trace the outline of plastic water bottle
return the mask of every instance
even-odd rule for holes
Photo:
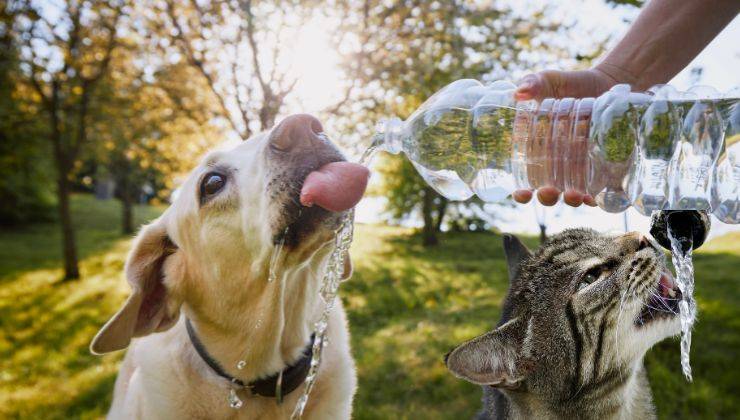
[[[618,85],[597,98],[571,98],[516,102],[513,96],[516,86],[510,82],[499,81],[486,85],[470,78],[454,82],[434,94],[405,121],[393,118],[378,122],[374,147],[393,153],[404,152],[427,183],[442,195],[453,200],[465,200],[475,194],[487,203],[503,200],[515,190],[535,190],[544,186],[591,195],[601,208],[609,212],[622,212],[631,205],[646,216],[657,210],[703,210],[711,212],[726,223],[740,223],[740,88],[722,95],[712,87],[696,86],[683,93],[667,85],[656,86],[645,92],[633,92],[628,85]]]

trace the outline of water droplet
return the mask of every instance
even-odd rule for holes
[[[229,406],[234,409],[239,409],[243,406],[243,402],[238,396],[235,389],[231,388],[229,392],[228,399]]]
[[[279,267],[280,259],[282,255],[284,246],[285,239],[287,236],[289,229],[287,226],[283,233],[278,242],[274,247],[270,260],[269,264],[268,281],[273,282],[277,278]]]
[[[240,360],[237,364],[237,369],[242,370],[246,365],[246,361],[242,360]]]

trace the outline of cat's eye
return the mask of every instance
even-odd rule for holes
[[[603,266],[597,266],[587,271],[582,277],[577,290],[581,290],[586,287],[598,280],[605,270]]]

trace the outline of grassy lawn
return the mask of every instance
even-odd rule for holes
[[[500,236],[489,234],[449,234],[443,238],[442,245],[429,251],[421,246],[419,238],[409,230],[377,226],[358,226],[353,251],[355,275],[340,291],[349,313],[353,347],[361,381],[355,404],[356,419],[470,418],[479,406],[480,390],[447,374],[441,357],[457,343],[487,330],[497,320],[507,283]],[[93,357],[86,350],[91,337],[128,294],[121,268],[131,239],[119,234],[119,209],[116,201],[102,202],[80,195],[73,200],[81,256],[83,280],[60,284],[59,237],[57,226],[45,225],[0,233],[0,418],[93,418],[102,416],[108,407],[121,354]],[[740,234],[718,238],[701,249],[695,259],[700,317],[694,336],[692,355],[695,383],[687,384],[680,374],[678,340],[665,341],[650,352],[646,361],[660,418],[730,418],[740,411],[737,392],[740,387],[736,357],[740,348],[740,276]],[[155,217],[161,209],[145,207],[135,209],[139,223]]]

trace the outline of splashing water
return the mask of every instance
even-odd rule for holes
[[[279,266],[278,265],[283,251],[285,240],[288,234],[289,228],[287,226],[274,248],[271,256],[269,265],[268,282],[273,282],[277,278]]]
[[[333,309],[339,286],[342,280],[345,264],[345,260],[352,242],[354,225],[354,209],[351,209],[345,216],[335,234],[334,248],[330,255],[319,293],[325,305],[319,320],[315,323],[314,338],[312,345],[312,356],[308,373],[306,377],[304,390],[297,403],[291,416],[292,420],[300,419],[307,404],[309,396],[315,382],[323,350],[328,344],[326,333],[329,315]],[[279,265],[289,228],[286,228],[273,250],[269,263],[268,282],[273,282],[278,276],[280,267]],[[364,153],[358,163],[366,164],[372,157],[377,150],[380,143],[376,140]],[[236,393],[235,387],[229,391],[228,399],[229,405],[235,409],[241,408],[243,403]],[[246,361],[240,360],[237,364],[237,369],[242,370],[246,365]],[[258,319],[258,328],[261,323]]]
[[[681,327],[682,331],[681,344],[681,364],[683,372],[688,381],[692,381],[692,376],[690,362],[691,330],[695,320],[697,310],[695,301],[693,296],[694,282],[694,272],[691,245],[686,253],[683,252],[683,248],[679,239],[674,234],[669,223],[667,231],[672,250],[672,261],[676,272],[676,276],[675,280],[682,294],[682,298],[679,303]]]
[[[325,304],[324,310],[315,325],[314,336],[312,347],[313,354],[311,359],[309,371],[306,377],[304,390],[297,403],[291,416],[291,420],[297,420],[301,418],[307,404],[310,393],[315,382],[323,350],[329,344],[326,335],[329,316],[334,304],[344,271],[344,264],[353,238],[354,220],[354,208],[346,213],[346,215],[335,235],[335,245],[329,259],[320,290],[320,295]],[[365,151],[359,161],[360,164],[366,165],[377,150],[378,142],[376,141]]]
[[[304,390],[296,405],[290,419],[300,419],[307,403],[310,392],[316,380],[316,375],[320,364],[323,348],[328,344],[326,333],[330,313],[334,306],[335,300],[344,269],[344,260],[352,241],[353,233],[354,210],[349,210],[335,236],[335,246],[330,256],[320,290],[320,295],[325,304],[324,309],[319,319],[315,324],[314,339],[312,346],[313,353],[308,373],[306,377]]]

